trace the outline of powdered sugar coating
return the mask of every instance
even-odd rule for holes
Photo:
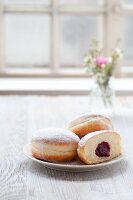
[[[86,142],[93,137],[97,135],[105,133],[108,134],[112,132],[113,132],[115,131],[103,130],[99,130],[101,131],[96,131],[88,134],[83,137],[79,142],[79,146],[81,147],[85,146]]]
[[[46,129],[41,129],[36,131],[32,139],[32,141],[34,140],[43,141],[41,142],[45,141],[49,142],[64,143],[75,142],[79,142],[79,137],[74,133],[68,130],[59,128],[44,128]]]
[[[108,121],[108,126],[110,126],[111,131],[113,128],[112,122],[111,121],[107,116],[103,115],[102,115],[99,113],[95,113],[95,114],[91,112],[92,113],[87,113],[79,116],[74,119],[69,123],[68,128],[71,128],[80,124],[83,123],[88,122],[86,121],[91,122],[92,120],[92,122],[96,120],[104,120]]]

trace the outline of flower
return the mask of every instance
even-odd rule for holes
[[[87,64],[91,62],[92,60],[91,56],[86,56],[84,59],[84,63]]]
[[[123,55],[122,52],[119,48],[118,48],[116,48],[114,52],[120,59]]]
[[[116,66],[117,66],[120,57],[121,59],[122,55],[122,51],[118,48],[115,49],[111,51],[111,55],[107,57],[108,56],[104,55],[104,52],[101,47],[101,49],[99,49],[99,46],[97,41],[92,41],[92,43],[89,50],[86,55],[84,59],[84,66],[86,66],[87,71],[93,76],[95,76],[98,80],[100,75],[105,81],[105,83],[108,78],[109,80],[111,76],[112,76]]]
[[[103,64],[99,67],[104,68],[105,66],[105,64]]]
[[[94,61],[96,65],[102,68],[103,64],[105,66],[108,62],[107,58],[100,56],[95,58],[94,57]]]
[[[108,57],[108,63],[111,64],[112,62],[112,57]]]

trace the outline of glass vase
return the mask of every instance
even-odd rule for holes
[[[94,113],[94,112],[97,113],[97,112],[105,115],[111,116],[113,113],[114,109],[115,93],[114,89],[113,88],[113,79],[110,79],[107,84],[97,82],[97,80],[93,80],[90,93],[89,96],[89,101],[90,111]]]

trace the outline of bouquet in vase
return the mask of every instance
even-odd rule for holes
[[[97,85],[97,89],[96,94],[99,91],[102,100],[105,107],[107,107],[111,106],[112,102],[112,92],[110,86],[110,80],[114,73],[114,71],[117,65],[119,60],[122,56],[122,52],[119,48],[113,49],[109,57],[105,56],[104,57],[104,52],[102,48],[99,47],[98,42],[94,40],[91,45],[91,47],[88,52],[84,59],[84,63],[87,68],[87,71],[91,74],[95,81],[95,85]]]

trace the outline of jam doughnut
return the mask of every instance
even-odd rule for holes
[[[108,130],[100,130],[102,131],[98,131],[90,133],[83,137],[79,142],[77,151],[79,156],[80,160],[87,164],[95,164],[107,161],[112,159],[122,154],[121,142],[121,138],[119,134],[116,132]]]

